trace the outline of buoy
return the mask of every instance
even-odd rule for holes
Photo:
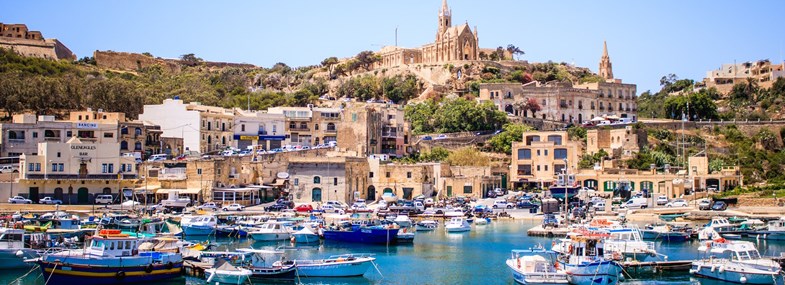
[[[747,278],[744,276],[743,275],[740,279],[740,283],[745,284],[747,282]]]
[[[24,254],[25,253],[21,250],[19,250],[14,254],[18,257],[22,257]]]

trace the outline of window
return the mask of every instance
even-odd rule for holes
[[[300,129],[307,129],[307,124],[305,122],[301,122],[300,125]]]
[[[540,171],[541,170],[541,166],[539,165],[537,165],[537,171]]]
[[[277,132],[277,125],[273,124],[272,127],[272,132],[275,133]]]
[[[105,132],[103,135],[104,138],[113,138],[113,133],[109,132]]]
[[[548,165],[544,165],[544,169],[547,173],[548,169]]]
[[[61,152],[57,152],[56,157],[60,158],[61,156]]]
[[[352,113],[352,121],[355,122],[357,121],[357,115],[356,113]]]
[[[245,125],[243,124],[241,124],[241,131],[244,132],[245,132]]]
[[[549,135],[547,138],[547,139],[549,142],[553,142],[556,145],[562,145],[562,136],[558,135]]]
[[[135,135],[138,136],[142,135],[142,129],[137,127],[136,129],[135,127]]]
[[[537,156],[540,156],[541,154],[541,150],[538,149],[537,152]]]
[[[66,132],[66,137],[70,138],[71,137],[73,136],[72,130],[71,132],[70,130]]]
[[[532,169],[531,165],[518,165],[517,175],[532,175],[531,171]]]
[[[35,167],[34,169],[34,163],[29,163],[28,166],[28,171],[34,171]]]
[[[126,170],[126,165],[124,164],[119,164],[121,165],[120,170],[121,172],[125,172]]]
[[[567,149],[554,149],[554,159],[566,159],[567,157]]]
[[[321,179],[319,176],[315,176],[313,179],[313,183],[316,184],[320,184],[321,180]]]
[[[412,178],[412,173],[411,172],[407,172],[407,178]]]
[[[333,184],[337,186],[338,184],[338,178],[336,177],[334,177],[333,182]]]
[[[202,169],[200,168],[197,169],[197,174],[200,175],[202,174]]]
[[[64,172],[64,163],[58,163],[58,172]]]
[[[518,149],[518,159],[531,159],[531,150],[529,149]]]
[[[108,173],[108,164],[102,164],[102,173]]]
[[[315,130],[319,130],[319,124],[314,124],[314,128]]]
[[[211,123],[213,122],[207,122],[207,130],[211,130]]]
[[[222,123],[221,125],[221,129],[222,131],[226,131],[226,123]]]
[[[546,148],[544,151],[544,156],[548,156],[548,151]]]
[[[38,136],[38,132],[32,132],[32,136],[33,138],[37,138]]]
[[[374,177],[374,173],[373,172],[369,172],[369,178],[373,178]]]
[[[108,164],[108,173],[114,173],[114,164]]]
[[[56,172],[58,168],[57,167],[57,163],[52,163],[51,166],[51,170],[52,172]]]
[[[35,171],[39,171],[40,173],[41,169],[41,163],[35,163]]]
[[[472,186],[470,185],[465,185],[463,188],[463,192],[464,194],[468,194],[472,193]]]
[[[294,186],[298,186],[299,184],[299,178],[294,178],[293,182],[294,184]]]
[[[141,142],[136,142],[135,145],[134,149],[137,150],[142,150],[142,146]]]
[[[385,174],[386,178],[390,178],[390,172],[386,172],[386,176]]]
[[[294,122],[290,122],[289,124],[289,128],[292,129],[296,129],[296,123]]]

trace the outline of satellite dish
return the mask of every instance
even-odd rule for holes
[[[287,179],[289,178],[289,174],[286,172],[281,172],[277,173],[277,178],[282,179]]]

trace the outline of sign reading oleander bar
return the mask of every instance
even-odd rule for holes
[[[71,149],[74,150],[95,150],[96,148],[96,146],[94,145],[71,145]]]

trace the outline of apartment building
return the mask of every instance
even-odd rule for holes
[[[409,145],[410,133],[410,128],[404,117],[403,108],[398,105],[357,103],[344,108],[344,115],[339,126],[339,137],[337,143],[339,148],[356,153],[362,156],[368,156],[376,154],[382,154],[400,157],[412,151]]]
[[[99,142],[73,137],[66,142],[46,141],[38,144],[38,149],[35,155],[22,154],[20,158],[20,165],[19,192],[35,202],[48,195],[61,200],[66,204],[88,204],[93,202],[96,195],[103,194],[122,195],[122,189],[132,189],[137,180],[136,160],[132,157],[122,156],[118,153],[119,143],[115,142]]]
[[[513,143],[512,148],[512,164],[510,168],[510,175],[512,184],[514,189],[525,188],[533,188],[547,186],[555,182],[557,174],[562,173],[563,170],[572,172],[576,171],[580,155],[580,142],[570,141],[566,131],[552,131],[550,132],[525,132],[523,135],[523,141]]]
[[[38,144],[45,142],[54,142],[65,143],[75,136],[82,141],[101,144],[106,143],[116,143],[118,139],[118,126],[116,122],[104,121],[99,122],[93,121],[84,121],[56,120],[54,116],[36,116],[32,114],[19,114],[14,115],[11,122],[0,124],[0,156],[6,157],[13,156],[19,156],[23,154],[32,155],[37,155],[39,148]]]
[[[365,158],[353,157],[333,157],[321,156],[319,157],[290,157],[288,167],[289,183],[290,187],[289,192],[294,198],[294,202],[313,203],[320,203],[332,200],[350,203],[362,197],[361,192],[367,188],[368,164]]]
[[[586,153],[593,154],[603,150],[610,156],[616,158],[632,156],[648,143],[646,131],[642,129],[636,129],[630,125],[619,128],[605,128],[591,129],[587,130],[586,143]]]
[[[284,145],[288,144],[286,137],[286,117],[282,114],[273,114],[262,111],[247,111],[235,109],[234,139],[235,145],[233,146],[240,149],[244,149],[249,146],[257,146],[264,150],[268,150],[282,147]]]
[[[286,137],[291,145],[308,146],[312,146],[336,141],[338,136],[338,125],[341,120],[341,109],[337,108],[321,108],[310,105],[307,107],[277,107],[268,109],[268,114],[283,114],[285,118],[285,127]]]
[[[715,87],[721,94],[728,94],[732,89],[734,84],[743,83],[747,83],[748,78],[754,81],[762,88],[770,88],[775,81],[779,78],[785,77],[785,62],[777,64],[773,64],[768,60],[757,60],[759,61],[729,64],[723,64],[719,69],[707,71],[706,76],[703,80],[703,84],[708,88]]]
[[[222,150],[233,145],[235,116],[233,110],[219,107],[201,105],[197,102],[185,103],[177,97],[173,99],[165,99],[162,104],[144,106],[143,113],[139,115],[139,119],[160,126],[164,137],[173,137],[182,138],[184,149],[206,153]]]

